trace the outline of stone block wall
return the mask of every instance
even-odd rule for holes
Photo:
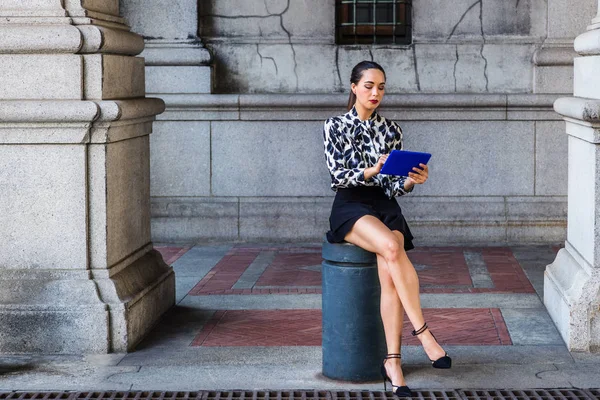
[[[333,198],[323,154],[321,132],[324,119],[345,112],[350,70],[359,60],[372,59],[382,64],[387,70],[387,94],[380,113],[401,123],[405,134],[405,148],[433,152],[430,182],[398,200],[421,243],[560,242],[566,235],[567,141],[562,120],[552,111],[552,103],[560,94],[572,92],[573,38],[584,29],[595,12],[596,0],[581,0],[575,7],[568,0],[501,0],[413,1],[413,41],[411,45],[335,45],[334,2],[317,0],[178,0],[158,14],[158,1],[124,0],[121,7],[136,31],[146,36],[147,92],[166,101],[167,111],[158,118],[151,141],[152,238],[159,241],[319,241],[328,225],[328,214]],[[171,22],[179,14],[182,23],[175,31]],[[198,57],[186,58],[193,46]],[[196,36],[189,32],[194,23],[198,27]]]

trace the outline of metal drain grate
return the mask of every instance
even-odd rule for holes
[[[398,400],[391,392],[371,391],[318,391],[199,391],[195,392],[161,391],[146,391],[134,392],[114,391],[82,392],[0,392],[0,400]],[[412,390],[415,395],[412,399],[427,400],[600,400],[600,389],[581,390],[577,389],[533,389],[531,390]]]
[[[483,390],[461,391],[461,397],[466,400],[551,400],[555,399],[560,400],[595,400],[599,398],[592,393],[577,389],[537,389],[533,390]]]

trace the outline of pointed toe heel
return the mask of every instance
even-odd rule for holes
[[[412,397],[413,395],[412,391],[410,389],[408,386],[396,386],[394,392],[394,394],[398,397]]]
[[[388,354],[384,359],[383,363],[382,363],[380,371],[383,378],[384,384],[384,391],[387,391],[387,381],[391,383],[393,393],[398,397],[404,397],[404,398],[413,396],[412,392],[408,386],[397,386],[392,383],[391,379],[388,375],[384,365],[386,360],[390,358],[401,358],[401,354]]]
[[[433,368],[443,369],[447,369],[451,368],[452,363],[452,359],[447,355],[444,356],[436,360],[432,363]]]
[[[447,369],[451,368],[452,363],[452,359],[449,357],[447,351],[444,356],[436,360],[431,360],[433,368],[442,369]],[[413,336],[416,336],[422,333],[429,328],[426,323],[418,330],[413,330],[412,333]],[[437,341],[433,333],[431,333],[433,338]]]

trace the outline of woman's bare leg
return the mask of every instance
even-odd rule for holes
[[[401,339],[404,311],[385,260],[381,255],[377,255],[378,272],[381,289],[380,311],[384,329],[388,354],[401,354]],[[401,359],[391,358],[386,361],[385,366],[388,374],[394,385],[401,386],[406,385],[401,368]]]
[[[404,240],[403,235],[396,235],[379,220],[373,216],[365,215],[356,222],[350,232],[346,235],[345,240],[366,250],[382,256],[386,260],[388,270],[405,311],[414,328],[419,329],[424,325],[424,318],[422,314],[419,293],[419,283],[417,274],[404,249]],[[445,352],[428,330],[418,336],[429,358],[435,360],[444,356]]]

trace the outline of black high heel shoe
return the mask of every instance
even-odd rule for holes
[[[396,358],[400,359],[402,355],[398,354],[387,354],[382,363],[381,368],[381,374],[383,378],[384,382],[384,390],[387,391],[387,387],[386,382],[389,381],[392,387],[392,390],[395,395],[399,397],[412,397],[412,393],[408,386],[398,386],[394,385],[391,379],[388,375],[384,365],[386,360],[392,358]]]
[[[447,369],[451,368],[452,359],[449,357],[447,351],[444,356],[434,361],[435,360],[430,360],[432,363],[433,368],[443,369]],[[413,336],[416,336],[422,333],[426,330],[428,329],[427,323],[426,323],[418,330],[413,330],[412,333]],[[434,335],[430,332],[435,340],[436,340],[437,343],[437,340]]]

